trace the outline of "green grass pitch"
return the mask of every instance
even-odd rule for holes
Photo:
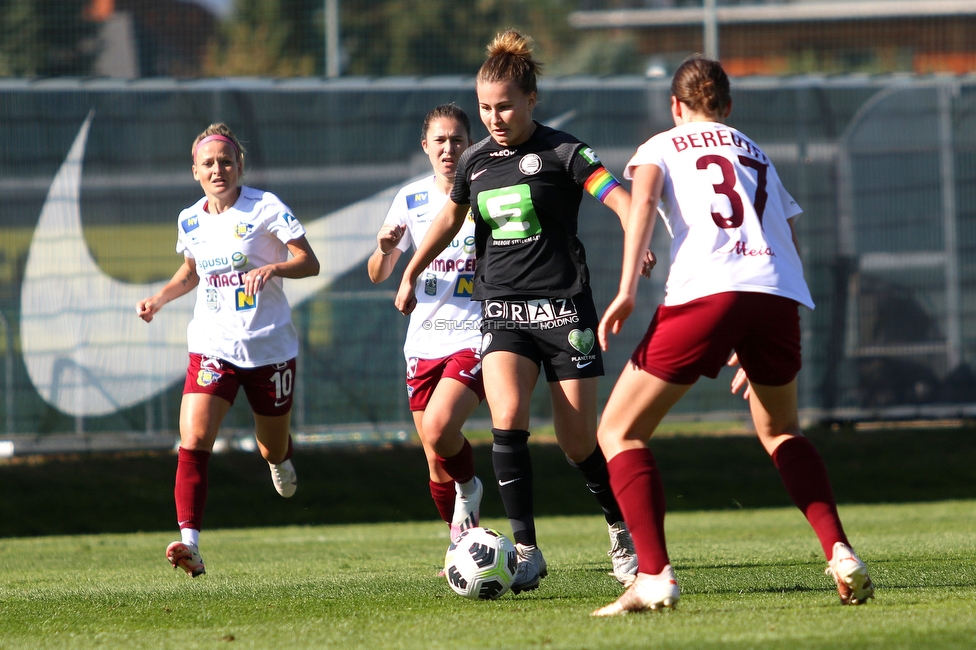
[[[486,603],[457,597],[436,574],[448,544],[446,526],[434,522],[205,530],[201,549],[210,573],[195,580],[169,567],[162,554],[173,533],[149,533],[4,539],[0,548],[0,647],[5,648],[653,648],[972,648],[976,634],[976,501],[948,501],[916,504],[841,506],[841,513],[855,547],[867,562],[878,589],[876,600],[860,607],[841,607],[814,536],[800,514],[792,508],[672,513],[667,518],[667,535],[683,595],[676,611],[593,620],[588,613],[615,598],[621,590],[608,575],[606,526],[598,516],[548,517],[539,519],[540,542],[551,568],[539,590]],[[490,519],[484,523],[507,532],[505,521]]]

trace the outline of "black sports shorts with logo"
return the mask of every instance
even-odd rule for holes
[[[596,336],[599,321],[592,297],[588,292],[570,298],[550,298],[515,300],[485,300],[482,304],[482,357],[496,351],[512,352],[542,365],[548,382],[604,376],[603,358]]]

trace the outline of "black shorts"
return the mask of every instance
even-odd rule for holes
[[[515,300],[487,300],[482,303],[482,357],[495,351],[508,351],[527,358],[544,367],[547,382],[603,376],[604,370],[602,354],[596,336],[599,321],[591,294],[580,294],[572,298],[558,298]]]

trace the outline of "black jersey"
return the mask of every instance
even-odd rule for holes
[[[591,149],[571,135],[536,123],[535,131],[528,140],[514,147],[501,146],[489,137],[468,148],[459,159],[451,200],[460,205],[470,204],[475,218],[476,265],[473,300],[525,297],[570,297],[589,289],[589,278],[584,247],[577,237],[579,209],[585,182],[597,172],[609,175]]]

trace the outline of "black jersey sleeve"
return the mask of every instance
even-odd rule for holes
[[[597,155],[592,148],[583,143],[579,143],[574,149],[572,155],[569,160],[569,171],[578,184],[584,185],[590,177],[604,166]]]
[[[454,184],[449,198],[457,205],[468,205],[471,203],[469,175],[470,166],[473,154],[484,146],[484,140],[464,150],[458,162],[455,172]]]
[[[616,187],[620,186],[619,181],[607,170],[593,149],[582,143],[575,151],[570,161],[570,172],[577,183],[583,186],[586,191],[603,203],[607,197]]]

